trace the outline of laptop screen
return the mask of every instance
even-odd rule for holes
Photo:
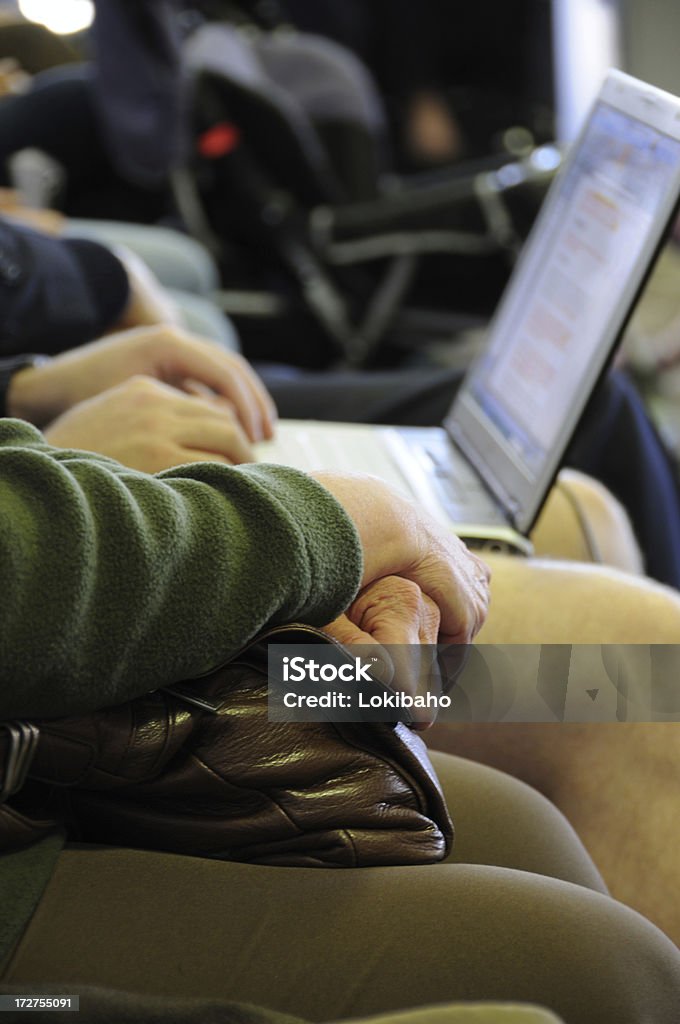
[[[561,143],[571,142],[577,137],[608,69],[622,66],[624,35],[621,23],[624,0],[552,0],[551,6],[554,97],[556,112],[556,137]]]
[[[531,506],[531,488],[547,474],[552,476],[578,418],[622,328],[659,243],[680,185],[680,140],[602,99],[596,103],[586,126],[547,202],[494,319],[486,348],[468,376],[461,399],[468,412],[493,435],[516,472],[519,486],[512,488],[512,474],[505,473],[504,490],[516,499],[521,512],[524,489]]]

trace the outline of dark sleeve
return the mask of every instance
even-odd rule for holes
[[[594,394],[580,423],[566,457],[567,464],[594,476],[605,484],[626,508],[644,556],[646,574],[674,588],[680,588],[680,481],[677,466],[649,417],[637,389],[624,371],[614,370],[608,374]]]
[[[360,546],[352,522],[332,496],[308,476],[289,468],[258,465],[232,468],[210,463],[186,465],[155,477],[129,470],[102,456],[50,447],[35,428],[14,419],[0,424],[0,717],[58,716],[115,704],[166,684],[204,672],[220,663],[268,624],[299,620],[322,626],[344,610],[356,594],[362,572]]]
[[[0,220],[0,356],[16,355],[26,352],[57,353],[65,349],[76,347],[97,337],[113,326],[123,311],[128,300],[129,286],[125,270],[120,262],[106,247],[89,240],[53,238]]]

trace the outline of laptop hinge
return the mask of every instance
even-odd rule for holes
[[[489,492],[502,506],[510,523],[517,532],[524,533],[523,529],[518,525],[518,517],[522,509],[517,499],[507,492],[497,478],[490,473],[486,464],[481,460],[479,452],[473,447],[465,433],[453,419],[449,418],[443,425],[451,441],[460,449],[474,469]]]

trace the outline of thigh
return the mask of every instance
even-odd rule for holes
[[[135,851],[84,848],[65,851],[3,980],[18,986],[37,981],[89,984],[161,995],[212,997],[259,1004],[314,1020],[338,1019],[445,1001],[486,1000],[536,1002],[579,1024],[668,1023],[680,1002],[680,955],[675,947],[643,919],[606,896],[581,887],[520,871],[470,865],[335,870],[262,867]]]
[[[491,865],[534,872],[582,885],[602,892],[606,891],[605,884],[577,834],[562,813],[545,797],[516,778],[490,767],[463,758],[430,750],[430,756],[442,786],[455,825],[455,843],[448,862]]]

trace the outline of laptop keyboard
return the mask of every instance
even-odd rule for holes
[[[280,463],[304,470],[331,469],[341,472],[364,473],[378,476],[413,498],[443,522],[476,523],[505,526],[506,520],[477,475],[462,456],[457,454],[442,431],[435,431],[425,440],[423,429],[379,429],[353,424],[333,424],[299,421],[285,421],[279,425],[276,439],[256,446],[258,461]]]
[[[373,429],[364,425],[343,424],[339,425],[314,422],[311,427],[300,421],[287,421],[280,425],[277,437],[272,441],[256,446],[258,460],[284,464],[309,472],[316,469],[331,469],[337,472],[363,473],[378,476],[404,491],[408,490],[404,477],[388,456]]]
[[[407,436],[408,447],[418,455],[431,480],[433,489],[448,517],[454,522],[482,522],[504,525],[506,521],[502,513],[478,476],[464,457],[457,452],[448,441],[432,439],[425,446]]]

